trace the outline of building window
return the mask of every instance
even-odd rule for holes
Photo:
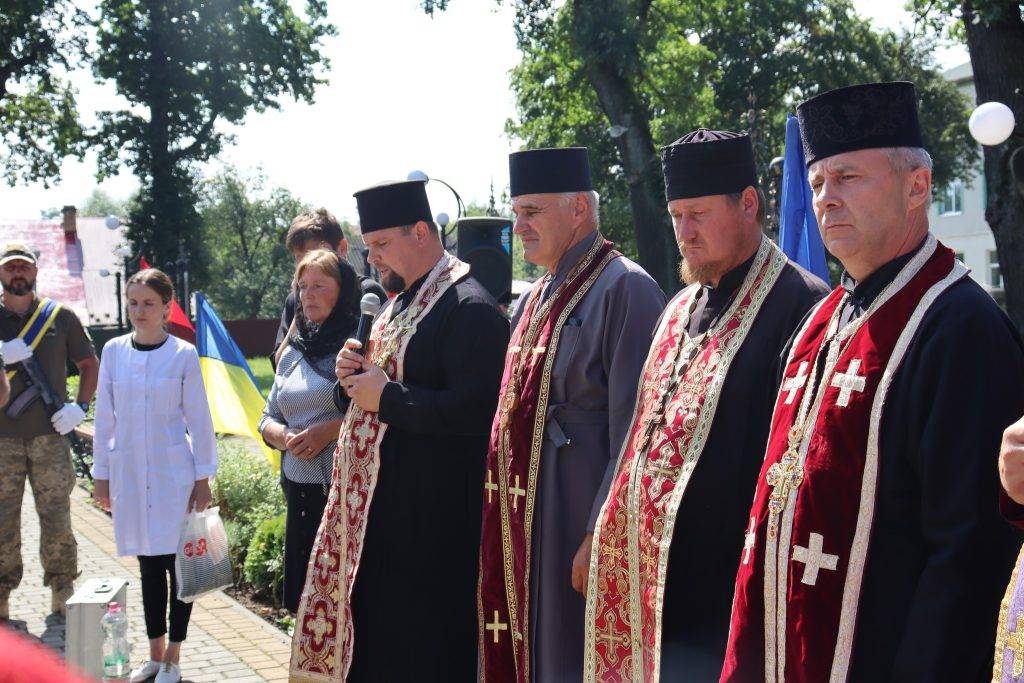
[[[947,185],[940,193],[937,200],[937,207],[939,215],[957,215],[963,213],[964,185],[960,180],[954,180]]]
[[[1003,288],[1003,283],[997,253],[995,250],[988,250],[987,254],[989,275],[989,284],[995,288]]]

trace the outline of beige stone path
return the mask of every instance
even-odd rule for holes
[[[286,681],[290,642],[285,634],[262,620],[227,595],[219,592],[199,599],[193,608],[188,637],[182,650],[182,671],[184,680],[199,683],[222,681],[245,683],[260,681]],[[116,556],[111,519],[88,503],[88,493],[77,488],[72,496],[72,521],[79,547],[79,566],[83,577],[121,576],[129,580],[128,607],[133,664],[146,658],[148,650],[142,613],[138,565],[134,557],[120,558]],[[23,504],[21,524],[25,573],[21,585],[11,594],[9,626],[28,633],[62,653],[64,648],[64,618],[49,614],[49,589],[41,586],[42,572],[38,557],[39,524],[31,494],[27,491]]]

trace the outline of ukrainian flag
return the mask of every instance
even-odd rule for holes
[[[277,469],[280,463],[280,453],[265,444],[257,429],[265,404],[249,365],[212,306],[202,294],[196,292],[196,323],[197,347],[201,369],[214,426],[216,432],[253,437],[262,448],[273,467]]]

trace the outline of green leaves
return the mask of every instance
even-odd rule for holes
[[[205,292],[221,314],[228,319],[275,318],[280,316],[281,306],[289,290],[294,266],[291,254],[284,247],[284,237],[293,218],[307,207],[299,200],[282,188],[267,189],[265,176],[244,177],[237,170],[229,168],[201,185],[199,207],[203,228],[203,242],[209,246],[210,270],[217,275],[206,286]]]
[[[42,181],[45,186],[59,178],[60,164],[68,155],[83,156],[85,141],[75,105],[74,90],[58,75],[80,64],[86,47],[83,29],[89,17],[65,0],[3,0],[0,4],[0,172],[7,183]]]
[[[321,51],[321,41],[336,31],[326,20],[326,3],[322,0],[307,0],[301,16],[288,0],[101,0],[97,25],[98,50],[93,67],[97,78],[112,80],[129,105],[122,110],[101,112],[99,129],[93,139],[99,146],[99,177],[112,175],[126,163],[140,179],[142,190],[139,210],[133,213],[128,235],[136,246],[144,245],[156,264],[177,260],[181,249],[188,262],[194,285],[207,285],[211,255],[203,250],[197,201],[195,165],[213,159],[231,140],[228,125],[242,123],[249,112],[277,108],[281,96],[311,102],[329,64]]]
[[[623,173],[621,155],[585,67],[589,60],[611,53],[619,62],[619,75],[626,79],[642,106],[633,116],[646,116],[655,143],[648,152],[649,166],[658,165],[657,148],[700,126],[751,131],[764,186],[768,187],[767,164],[783,152],[785,118],[801,99],[831,88],[875,80],[912,79],[918,86],[925,141],[935,160],[935,186],[941,187],[952,178],[968,178],[978,156],[966,131],[967,101],[938,73],[932,54],[936,43],[918,35],[900,35],[876,28],[855,13],[849,0],[781,0],[734,3],[723,0],[617,0],[613,2],[569,1],[551,17],[538,23],[521,22],[523,61],[513,70],[511,82],[517,101],[517,118],[506,125],[509,133],[532,146],[581,144],[590,147],[595,180],[602,198],[602,229],[631,254],[636,252],[628,190],[631,179]],[[530,11],[531,2],[516,2],[517,9]]]

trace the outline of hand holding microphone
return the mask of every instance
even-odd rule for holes
[[[366,293],[360,301],[360,309],[361,313],[355,337],[348,339],[336,358],[336,375],[343,388],[347,388],[344,380],[348,377],[362,371],[364,359],[361,353],[356,353],[366,347],[372,327],[373,321],[379,311],[381,303],[379,297],[373,293]]]
[[[360,308],[362,313],[355,340],[351,338],[339,354],[336,369],[340,385],[356,405],[368,412],[378,412],[383,391],[389,380],[383,369],[367,361],[356,349],[360,351],[366,348],[373,320],[380,307],[379,299],[375,294],[369,293],[362,297]]]

